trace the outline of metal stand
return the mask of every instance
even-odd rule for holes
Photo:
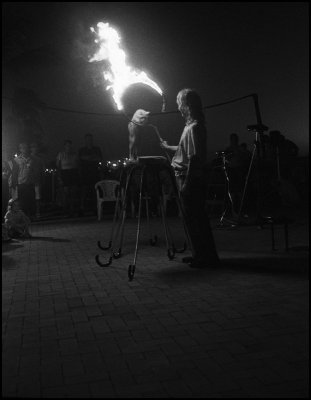
[[[219,224],[220,226],[224,225],[226,219],[225,216],[229,207],[231,206],[231,214],[234,218],[234,212],[233,201],[230,189],[230,183],[228,173],[226,166],[227,161],[226,158],[226,154],[225,152],[221,152],[222,162],[222,168],[224,172],[226,181],[226,192],[224,205],[224,209],[222,215],[221,215]]]
[[[260,166],[259,164],[260,160],[259,156],[260,152],[259,146],[260,144],[258,138],[258,131],[255,132],[256,135],[253,150],[252,155],[247,174],[245,181],[245,183],[241,200],[237,220],[239,223],[244,203],[245,196],[248,185],[249,178],[251,171],[253,167],[255,156],[257,156],[257,186],[256,207],[256,219],[258,222],[259,218],[259,214],[261,206],[262,199],[261,192],[260,178],[259,174],[260,174],[259,170]]]
[[[176,253],[180,253],[186,251],[187,245],[191,247],[189,236],[183,218],[182,218],[186,239],[183,248],[177,249],[174,242],[167,220],[165,212],[163,190],[160,174],[161,171],[167,171],[169,175],[171,183],[173,187],[180,214],[184,215],[181,204],[174,174],[168,161],[163,157],[140,157],[138,162],[130,164],[124,171],[126,178],[124,183],[123,175],[120,177],[121,181],[116,203],[114,216],[110,238],[108,246],[102,246],[98,241],[98,246],[103,250],[110,250],[110,256],[106,263],[101,263],[99,255],[95,257],[97,264],[101,267],[107,267],[111,265],[113,258],[117,258],[121,257],[122,251],[128,193],[133,177],[135,171],[140,171],[139,198],[138,215],[135,248],[133,262],[128,268],[128,276],[130,281],[133,280],[136,267],[142,215],[142,200],[146,199],[146,214],[149,231],[149,242],[153,247],[157,241],[157,236],[152,235],[150,223],[148,202],[150,199],[150,193],[148,193],[148,175],[155,177],[157,188],[157,194],[159,198],[160,211],[165,238],[168,258],[172,260]],[[121,213],[118,213],[120,201],[122,204],[121,209]]]

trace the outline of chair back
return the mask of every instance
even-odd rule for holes
[[[95,184],[95,188],[97,195],[97,199],[103,201],[116,201],[117,199],[116,192],[117,194],[117,189],[120,183],[116,180],[104,180],[100,181]]]

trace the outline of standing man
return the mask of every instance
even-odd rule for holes
[[[12,187],[13,189],[17,187],[17,195],[21,208],[24,212],[29,218],[33,218],[35,214],[35,190],[33,168],[33,161],[29,151],[29,147],[28,144],[23,142],[24,143],[20,143],[19,148],[20,154],[12,160],[14,164],[18,167],[15,169],[13,166],[13,170],[16,170],[16,173],[12,179],[13,179]]]
[[[38,144],[34,142],[30,146],[31,155],[32,159],[33,167],[33,179],[35,187],[35,191],[36,211],[36,216],[38,219],[41,215],[40,210],[41,212],[41,207],[42,189],[44,178],[44,174],[45,166],[43,158],[38,155]]]
[[[79,182],[78,163],[78,157],[77,153],[73,150],[72,145],[72,141],[68,139],[64,141],[64,149],[57,154],[56,164],[57,170],[59,183],[63,188],[64,197],[64,201],[63,205],[65,214],[68,214],[69,217],[73,217],[77,208],[77,190]]]
[[[175,154],[172,160],[172,166],[175,171],[176,180],[180,194],[184,217],[192,245],[192,251],[193,257],[186,257],[182,260],[188,263],[191,268],[205,268],[219,266],[219,260],[207,213],[205,206],[205,187],[203,167],[206,162],[206,157],[207,151],[206,144],[207,134],[205,124],[205,119],[200,96],[192,89],[182,89],[177,96],[177,101],[178,109],[184,118],[186,123],[178,146],[169,146],[166,141],[161,142],[161,147],[165,149],[175,151]]]
[[[102,154],[101,149],[93,144],[93,135],[89,133],[85,135],[85,146],[79,149],[79,155],[80,181],[80,210],[79,214],[82,216],[85,210],[85,204],[88,194],[92,202],[92,208],[96,214],[96,199],[95,194],[96,194],[94,186],[100,180],[99,171],[99,164],[102,160]]]

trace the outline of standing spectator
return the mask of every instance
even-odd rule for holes
[[[64,145],[64,150],[58,153],[56,161],[56,165],[58,174],[59,183],[63,186],[64,194],[64,200],[63,204],[65,215],[67,212],[69,217],[73,216],[75,211],[77,207],[77,191],[79,179],[78,168],[78,157],[76,152],[72,148],[72,140],[65,140]]]
[[[33,179],[35,187],[35,191],[36,211],[36,217],[39,218],[41,214],[40,213],[41,203],[42,191],[42,187],[44,175],[43,176],[45,167],[43,159],[38,155],[38,147],[37,143],[32,143],[30,147],[32,161],[33,165],[32,164],[33,172]]]
[[[16,199],[17,199],[17,181],[18,165],[14,162],[14,158],[12,156],[12,158],[8,160],[5,164],[5,173],[7,176],[9,192],[9,198]]]
[[[2,161],[2,221],[7,210],[7,203],[10,198],[9,179],[11,175],[11,169],[9,166],[8,162],[4,161]]]
[[[13,191],[17,186],[17,195],[21,209],[25,212],[28,217],[32,218],[35,214],[35,193],[33,177],[33,162],[29,152],[29,147],[27,143],[20,143],[19,148],[20,154],[12,160],[14,165],[14,162],[17,168],[13,165],[12,186]],[[16,174],[13,172],[16,171]]]
[[[20,238],[18,237],[26,238],[30,238],[31,236],[29,229],[30,227],[30,220],[22,210],[20,209],[18,200],[9,199],[7,212],[5,215],[5,222],[4,224],[7,229],[8,236],[11,238]]]
[[[102,160],[102,154],[101,150],[98,146],[94,146],[93,141],[93,135],[89,133],[85,135],[85,146],[79,149],[80,183],[80,215],[84,214],[86,206],[86,200],[88,196],[91,198],[92,209],[96,212],[96,194],[94,186],[100,179],[99,168],[99,164]]]
[[[248,150],[248,147],[246,143],[241,143],[240,146],[241,151],[240,155],[241,159],[241,166],[243,170],[243,175],[246,176],[249,166],[252,157],[252,153]]]

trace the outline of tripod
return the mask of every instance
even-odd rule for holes
[[[225,217],[229,207],[231,208],[231,213],[232,217],[235,217],[233,197],[230,190],[230,182],[226,164],[228,163],[227,159],[226,158],[226,152],[223,151],[218,153],[221,155],[222,163],[222,170],[224,171],[226,184],[225,194],[224,209],[222,214],[220,218],[219,224],[220,226],[224,225],[226,219],[228,221]]]
[[[262,135],[263,137],[263,131],[269,129],[265,126],[251,125],[253,126],[248,126],[248,130],[255,133],[255,138],[253,150],[248,170],[245,181],[242,197],[238,214],[237,221],[239,224],[242,211],[244,204],[245,196],[248,185],[250,174],[252,170],[254,163],[256,157],[256,222],[258,225],[262,225],[262,217],[261,215],[263,203],[262,186],[260,170],[261,170],[261,161],[265,154],[265,148],[264,150]]]

